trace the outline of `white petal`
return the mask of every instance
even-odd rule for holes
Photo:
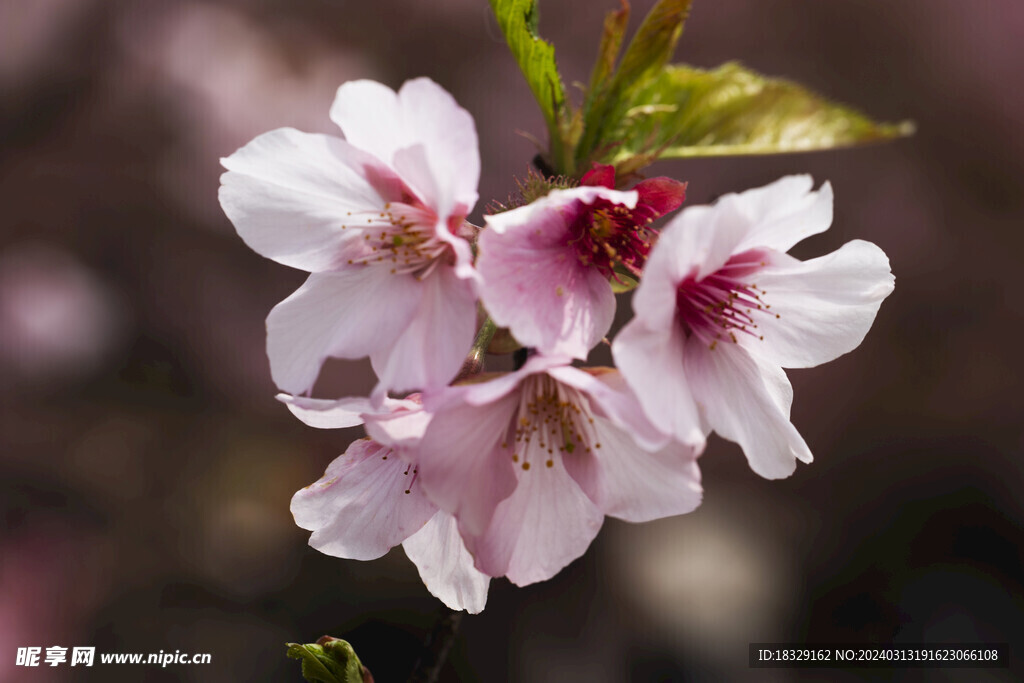
[[[393,172],[385,168],[376,159],[338,138],[304,133],[291,129],[279,129],[260,136],[221,162],[229,171],[222,175],[219,196],[222,207],[244,241],[255,251],[282,264],[313,272],[333,270],[346,261],[341,255],[347,242],[361,236],[357,230],[341,228],[354,220],[350,214],[367,211],[379,212],[386,201],[378,191],[395,180]],[[376,186],[369,181],[371,175],[381,182]]]
[[[648,417],[661,430],[672,435],[680,442],[702,450],[705,440],[705,434],[684,367],[685,339],[674,318],[666,329],[653,330],[636,318],[618,333],[611,347],[616,365],[635,393]]]
[[[380,388],[396,391],[431,390],[445,386],[455,377],[471,348],[476,331],[476,298],[472,283],[459,278],[450,267],[440,265],[422,281],[416,281],[420,291],[417,305],[389,343],[386,337],[378,341],[379,347],[369,355],[380,381]],[[380,307],[378,315],[388,315],[387,304],[374,294],[365,301],[368,307]],[[367,323],[354,317],[351,321],[360,326]]]
[[[480,171],[479,148],[475,124],[471,115],[457,103],[451,95],[436,83],[425,77],[405,82],[398,93],[413,140],[423,143],[444,203],[437,208],[440,215],[447,215],[454,210],[464,215],[472,209],[476,202]]]
[[[724,438],[739,443],[753,470],[761,476],[772,479],[787,477],[794,472],[796,458],[807,463],[813,458],[806,444],[789,420],[789,401],[792,395],[790,386],[781,368],[758,360],[736,344],[718,344],[713,350],[695,338],[687,341],[684,358],[685,371],[695,397],[712,428]]]
[[[350,397],[337,400],[327,400],[293,396],[286,394],[278,394],[276,398],[287,405],[292,414],[308,426],[323,429],[345,428],[359,425],[363,423],[362,414],[375,411],[368,397]]]
[[[396,93],[385,85],[371,80],[353,80],[340,85],[330,111],[330,117],[341,129],[348,142],[390,164],[396,151],[412,143],[405,125],[404,114],[399,105]]]
[[[465,524],[461,526],[466,544],[476,558],[476,566],[486,574],[494,576],[506,575],[513,584],[522,586],[551,578],[572,561],[582,555],[596,536],[603,521],[603,515],[564,468],[560,457],[553,457],[551,467],[546,466],[547,453],[538,448],[536,453],[527,452],[524,457],[531,465],[530,469],[515,468],[518,485],[513,494],[498,506],[485,533],[474,537],[466,532]]]
[[[313,532],[309,545],[329,555],[350,559],[368,560],[379,557],[417,531],[433,516],[437,509],[423,494],[419,486],[413,483],[414,475],[407,464],[392,454],[391,450],[367,439],[360,439],[350,445],[347,451],[332,462],[322,478],[310,486],[297,492],[292,498],[291,509],[297,525]]]
[[[732,201],[750,222],[751,228],[736,251],[741,252],[751,248],[766,247],[785,253],[795,244],[812,235],[823,232],[831,226],[833,215],[833,192],[830,184],[826,182],[818,192],[811,192],[813,181],[809,175],[786,176],[769,185],[734,195],[728,195],[719,201]]]
[[[750,221],[739,212],[739,208],[733,201],[727,201],[728,195],[713,206],[692,206],[685,209],[669,222],[662,231],[645,267],[644,280],[652,273],[661,283],[669,282],[674,290],[686,277],[700,280],[716,271],[727,262],[750,229]],[[667,289],[650,306],[664,310]],[[648,305],[638,287],[637,298],[641,299],[638,311]]]
[[[397,94],[381,84],[370,81],[352,81],[341,86],[331,110],[331,117],[341,128],[349,142],[391,164],[397,164],[396,155],[402,150],[418,145],[423,147],[423,160],[429,167],[432,190],[424,187],[424,175],[417,172],[418,188],[423,194],[423,199],[444,217],[455,211],[464,215],[471,210],[476,201],[480,170],[479,150],[475,126],[471,115],[457,104],[453,97],[437,84],[424,77],[406,82]]]
[[[416,566],[420,576],[429,591],[452,610],[464,610],[473,614],[481,612],[485,607],[490,577],[478,571],[458,532],[455,518],[439,510],[424,527],[403,542],[403,547],[407,555]]]
[[[674,442],[658,451],[650,452],[639,448],[628,433],[605,419],[597,418],[594,423],[594,437],[601,448],[592,447],[589,453],[577,450],[570,454],[563,455],[566,468],[593,501],[605,514],[632,522],[643,522],[693,511],[701,502],[700,472],[696,462],[695,449]]]
[[[789,257],[773,258],[772,264],[757,273],[757,285],[766,292],[761,298],[770,308],[767,315],[758,321],[761,339],[745,338],[744,343],[751,351],[770,363],[791,368],[811,367],[829,361],[854,349],[860,344],[873,323],[882,301],[893,291],[894,281],[886,254],[873,243],[853,240],[831,254],[804,262]]]
[[[503,222],[504,231],[500,233],[489,228],[482,232],[477,267],[482,279],[480,294],[486,308],[499,326],[507,327],[519,342],[549,355],[564,355],[584,359],[609,330],[614,317],[615,299],[608,280],[597,270],[580,264],[572,247],[566,244],[568,237],[566,221],[559,207],[552,205],[543,210],[529,211],[529,221],[518,223]]]
[[[411,315],[419,303],[422,290],[421,283],[411,275],[394,275],[386,268],[359,267],[337,272],[312,274],[299,289],[273,309],[267,319],[267,349],[274,381],[284,391],[294,394],[306,393],[312,386],[326,357],[359,358],[393,343],[408,325]]]
[[[487,527],[497,505],[511,494],[516,485],[511,459],[500,446],[508,439],[513,416],[519,401],[518,392],[508,394],[489,404],[478,406],[470,405],[461,400],[469,387],[460,386],[447,390],[443,405],[437,409],[415,452],[423,487],[432,500],[442,509],[456,516],[464,530],[480,534]]]

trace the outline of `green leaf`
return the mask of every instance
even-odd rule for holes
[[[575,153],[577,168],[616,141],[611,134],[615,129],[617,117],[610,114],[617,110],[621,113],[620,101],[630,98],[630,92],[647,81],[667,64],[675,49],[693,0],[659,0],[647,15],[628,46],[616,72],[611,77],[611,64],[617,55],[628,18],[629,3],[622,0],[623,8],[606,16],[605,33],[592,76],[583,115],[583,132]]]
[[[604,157],[622,172],[634,171],[657,158],[768,154],[822,150],[903,137],[913,133],[913,124],[909,122],[894,124],[877,123],[854,109],[833,103],[793,82],[765,77],[736,63],[728,63],[716,69],[704,70],[682,65],[669,66],[632,93],[631,98],[620,105],[618,124],[613,137],[622,142]]]
[[[537,0],[489,0],[509,47],[541,108],[551,136],[552,146],[563,144],[561,132],[565,115],[566,100],[563,82],[557,70],[553,46],[539,37],[537,33],[538,17]]]
[[[326,636],[313,644],[288,643],[287,657],[301,660],[302,674],[307,681],[315,683],[372,683],[372,677],[362,665],[351,645],[346,641]]]

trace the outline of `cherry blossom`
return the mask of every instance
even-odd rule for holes
[[[519,342],[549,355],[565,355],[582,359],[607,333],[614,318],[615,298],[610,281],[620,279],[616,267],[638,276],[647,257],[655,233],[648,226],[656,218],[678,207],[683,201],[685,185],[665,177],[645,180],[628,192],[614,190],[614,171],[611,166],[597,166],[583,178],[580,187],[553,191],[528,205],[486,217],[487,228],[480,235],[477,267],[483,279],[480,289],[481,298],[496,323],[509,329]]]
[[[322,478],[293,495],[291,509],[298,526],[313,532],[309,545],[326,554],[347,559],[371,560],[382,556],[395,546],[401,544],[430,592],[452,609],[478,613],[484,608],[490,578],[473,568],[473,560],[460,539],[453,516],[441,511],[427,498],[418,482],[417,464],[403,460],[396,449],[419,439],[430,418],[416,398],[400,400],[386,398],[379,408],[363,397],[330,401],[280,395],[291,411],[308,425],[320,428],[350,427],[365,421],[387,435],[388,446],[368,437],[354,441],[343,454],[331,462]]]
[[[414,452],[420,482],[426,495],[458,521],[458,529],[479,570],[490,576],[507,576],[514,584],[523,585],[548,579],[585,551],[600,529],[605,514],[635,523],[693,511],[701,500],[700,474],[696,462],[697,450],[674,442],[652,425],[617,371],[592,367],[587,371],[569,366],[567,358],[533,356],[519,371],[448,388],[426,401],[433,416]]]
[[[636,316],[613,341],[615,362],[655,424],[685,442],[712,430],[741,446],[753,470],[766,478],[783,478],[793,473],[796,461],[811,462],[811,450],[789,420],[792,390],[783,368],[813,367],[851,351],[861,343],[885,298],[893,291],[894,281],[886,255],[872,243],[856,240],[825,256],[802,262],[785,253],[798,241],[827,229],[832,221],[832,189],[828,183],[815,193],[809,176],[789,176],[760,189],[724,196],[713,206],[690,207],[668,223],[651,254],[632,302]]]
[[[228,171],[221,178],[220,203],[244,241],[261,255],[312,274],[299,289],[273,309],[267,320],[267,350],[275,383],[290,394],[309,392],[326,358],[370,358],[380,382],[374,396],[378,399],[387,392],[430,388],[446,384],[456,374],[472,342],[476,324],[475,273],[468,241],[474,230],[463,221],[476,202],[480,166],[477,137],[472,117],[442,88],[426,78],[407,81],[397,93],[376,82],[362,80],[342,84],[329,114],[346,139],[283,128],[261,135],[221,162]]]

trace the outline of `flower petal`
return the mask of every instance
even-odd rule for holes
[[[389,457],[391,450],[368,439],[361,439],[352,443],[344,454],[333,461],[321,479],[293,495],[291,509],[297,525],[313,532],[309,545],[329,555],[350,559],[368,560],[379,557],[417,531],[433,516],[437,509],[412,482],[415,476],[408,465],[396,457]]]
[[[340,128],[349,143],[375,156],[389,165],[396,151],[412,143],[411,137],[406,130],[404,113],[398,102],[398,96],[393,90],[378,82],[366,79],[349,81],[340,86],[330,110],[330,117]]]
[[[518,342],[550,355],[566,355],[583,360],[608,331],[614,318],[615,298],[607,279],[598,270],[582,265],[567,242],[568,231],[564,212],[572,209],[549,203],[545,208],[521,213],[526,220],[519,222],[501,221],[502,231],[487,229],[480,235],[477,267],[482,279],[479,290],[485,306],[498,326],[508,327]],[[488,219],[489,227],[493,219],[519,211],[515,210]]]
[[[437,208],[439,214],[445,216],[453,212],[467,214],[476,203],[480,171],[479,147],[474,119],[466,110],[459,106],[453,97],[439,85],[426,78],[419,78],[405,82],[398,93],[405,115],[410,137],[415,141],[423,144],[443,201]]]
[[[361,358],[382,347],[389,348],[408,325],[422,295],[421,283],[411,275],[391,274],[386,268],[358,267],[337,272],[312,274],[299,289],[273,309],[267,319],[267,349],[273,378],[278,387],[291,394],[305,393],[312,387],[326,358]]]
[[[582,555],[596,536],[603,522],[603,515],[566,470],[560,457],[552,458],[552,467],[545,466],[546,452],[534,454],[528,452],[523,456],[534,465],[528,472],[517,466],[514,473],[518,481],[515,492],[498,505],[485,533],[477,535],[468,534],[465,523],[460,525],[466,545],[476,558],[476,567],[490,576],[506,575],[512,583],[521,586],[549,579],[571,562]]]
[[[475,125],[471,115],[457,104],[453,97],[437,84],[425,77],[405,82],[397,94],[381,84],[365,80],[348,82],[340,87],[331,110],[331,117],[340,127],[350,143],[373,154],[389,164],[395,164],[398,151],[421,144],[434,188],[417,187],[424,195],[424,201],[444,217],[453,212],[467,214],[476,203],[480,169],[479,149]]]
[[[802,262],[787,256],[772,258],[771,264],[757,274],[758,286],[766,292],[761,298],[771,306],[770,315],[758,321],[762,340],[750,338],[743,341],[751,352],[771,363],[790,368],[811,367],[834,359],[856,348],[862,341],[873,323],[882,301],[893,291],[894,281],[886,254],[874,244],[859,240],[850,242],[831,254]]]
[[[716,206],[689,206],[676,216],[661,230],[658,240],[645,267],[644,280],[649,269],[659,273],[658,277],[671,283],[674,297],[674,287],[687,278],[702,279],[720,269],[728,260],[749,231],[750,221],[740,213],[738,204],[723,197]]]
[[[403,547],[408,557],[416,566],[420,576],[429,591],[452,610],[464,610],[472,614],[480,613],[485,607],[490,578],[475,568],[473,558],[466,549],[458,530],[455,518],[442,511],[438,511],[425,526],[403,542]]]
[[[458,517],[461,529],[480,534],[486,529],[497,505],[511,494],[516,485],[512,464],[499,447],[507,440],[513,415],[519,402],[519,392],[507,394],[489,404],[477,406],[465,403],[463,399],[469,386],[459,386],[447,390],[416,450],[415,457],[419,467],[420,479],[426,492],[438,507]]]
[[[587,453],[577,451],[563,456],[566,469],[604,514],[632,522],[641,522],[691,512],[700,504],[702,495],[695,449],[674,442],[655,452],[639,449],[629,434],[608,420],[597,417],[594,423],[595,437],[600,446]]]
[[[626,381],[633,388],[641,405],[655,426],[687,445],[702,451],[705,441],[705,432],[684,369],[685,340],[682,332],[674,322],[664,329],[650,329],[638,317],[626,325],[616,337],[612,345],[612,352],[616,364]]]
[[[637,211],[643,213],[645,217],[652,219],[666,214],[680,207],[685,200],[685,192],[687,184],[667,177],[657,177],[643,180],[633,188],[638,194]]]
[[[782,178],[766,186],[722,197],[719,202],[733,202],[738,210],[749,222],[750,230],[735,251],[740,252],[753,248],[766,247],[785,253],[795,244],[812,235],[823,232],[830,227],[833,216],[833,192],[830,184],[826,182],[818,192],[810,192],[814,182],[808,175],[795,175]]]
[[[758,360],[736,344],[718,344],[713,350],[694,337],[687,341],[684,356],[685,372],[693,393],[710,426],[723,437],[740,445],[752,469],[761,476],[771,479],[788,477],[795,469],[795,459],[811,463],[812,456],[804,440],[788,420],[792,390],[782,369]]]
[[[312,272],[333,270],[346,262],[342,255],[346,243],[359,237],[358,231],[341,229],[351,214],[370,211],[377,213],[387,200],[380,195],[395,174],[373,157],[338,138],[304,133],[288,128],[268,132],[256,138],[221,163],[229,170],[221,176],[220,204],[242,238],[253,250],[282,264]],[[369,178],[379,181],[375,186]]]
[[[337,400],[316,399],[305,397],[297,397],[282,393],[275,397],[287,405],[292,414],[308,426],[324,429],[346,428],[363,424],[362,414],[375,411],[368,397],[350,397]]]
[[[419,290],[414,310],[404,317],[402,326],[395,334],[392,342],[382,334],[370,355],[371,361],[380,381],[377,392],[387,391],[431,390],[446,385],[455,377],[472,346],[476,331],[476,298],[472,282],[460,279],[450,267],[439,266],[422,280],[415,280]],[[365,306],[378,308],[377,316],[389,316],[388,305],[376,292],[365,300]],[[368,324],[363,318],[351,318],[350,325],[361,326]]]

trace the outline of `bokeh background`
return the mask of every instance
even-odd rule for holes
[[[330,558],[311,550],[287,511],[291,493],[314,480],[360,431],[320,432],[301,425],[275,400],[263,348],[265,315],[304,278],[247,250],[217,206],[218,160],[263,131],[282,126],[332,133],[327,111],[339,83],[369,77],[393,86],[423,74],[446,86],[477,120],[483,161],[481,199],[504,198],[535,152],[518,130],[543,136],[541,118],[483,0],[209,0],[0,0],[0,612],[0,681],[300,681],[282,643],[330,634],[351,639],[380,682],[405,680],[439,604],[425,591],[401,549],[369,564]],[[587,554],[549,582],[521,589],[495,580],[485,613],[466,619],[443,681],[1010,680],[1021,671],[808,671],[747,669],[747,643],[755,641],[1010,641],[1016,669],[1024,662],[1020,371],[1024,182],[1023,4],[1017,1],[697,0],[676,59],[708,67],[736,58],[765,73],[790,77],[885,120],[914,119],[920,132],[911,140],[853,150],[766,158],[665,162],[651,171],[688,180],[690,204],[801,171],[833,182],[837,195],[835,227],[795,249],[805,259],[857,237],[874,241],[889,254],[898,283],[862,347],[821,368],[790,372],[796,395],[792,418],[817,457],[787,481],[765,481],[750,472],[737,446],[715,439],[702,458],[706,503],[692,515],[639,526],[609,521]],[[586,81],[608,0],[543,0],[541,23],[568,81]],[[209,666],[15,668],[17,646],[92,645],[102,652],[210,652]],[[320,387],[324,395],[366,393],[374,381],[366,363],[334,363]],[[653,2],[636,0],[632,27]]]

